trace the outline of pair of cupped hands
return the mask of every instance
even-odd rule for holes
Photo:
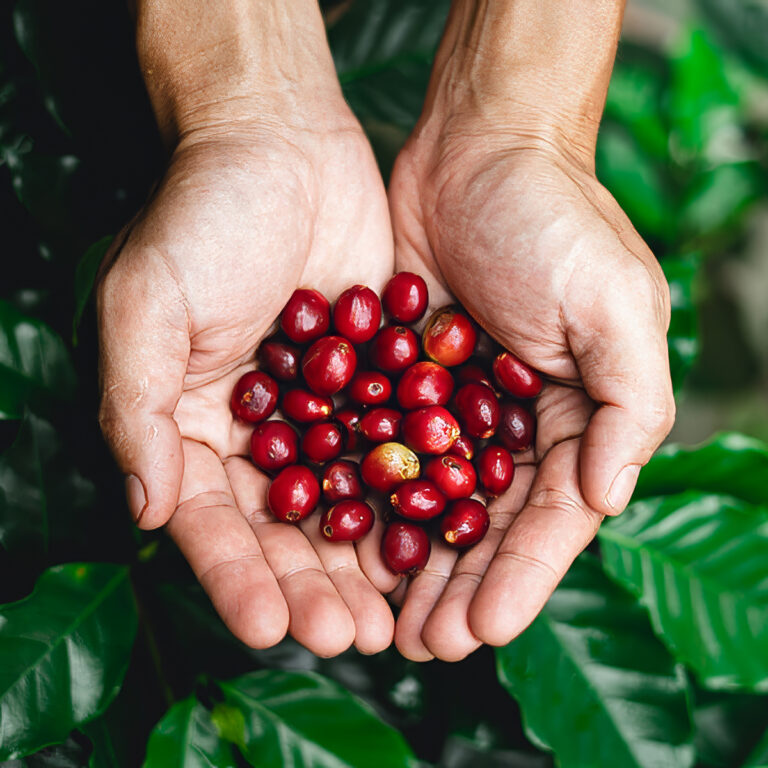
[[[673,409],[665,335],[669,320],[669,290],[656,260],[589,165],[555,142],[517,134],[468,111],[447,119],[425,115],[397,159],[387,194],[366,136],[340,96],[320,117],[309,110],[207,122],[179,136],[166,175],[145,207],[117,239],[99,287],[103,431],[125,477],[129,508],[141,529],[166,526],[229,629],[248,645],[264,649],[288,634],[319,656],[333,656],[353,645],[367,655],[394,644],[410,660],[459,660],[483,644],[507,644],[533,620],[571,563],[593,537],[604,516],[621,512],[629,500],[639,470],[671,428]],[[266,508],[267,478],[247,459],[250,428],[232,418],[228,401],[237,378],[254,367],[255,350],[296,287],[316,288],[331,300],[358,282],[379,292],[396,269],[417,272],[428,281],[432,308],[457,301],[499,342],[548,378],[536,405],[538,428],[535,448],[519,458],[511,490],[490,504],[491,528],[483,541],[462,555],[437,543],[424,572],[404,580],[388,571],[379,553],[382,522],[357,544],[325,542],[313,515],[296,527],[276,521]]]

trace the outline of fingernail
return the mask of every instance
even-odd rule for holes
[[[140,479],[134,475],[128,475],[125,482],[127,500],[130,512],[136,524],[138,525],[147,507],[147,501],[146,492]]]
[[[624,467],[616,476],[605,499],[607,504],[617,512],[622,512],[629,502],[635,487],[641,467],[639,464],[631,464]]]

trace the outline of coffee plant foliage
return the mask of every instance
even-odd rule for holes
[[[96,429],[96,342],[91,293],[96,272],[111,237],[139,206],[162,168],[163,156],[135,64],[130,18],[121,5],[82,0],[55,6],[36,0],[19,0],[0,14],[0,218],[5,236],[0,299],[0,764],[2,768],[162,766],[524,766],[753,767],[768,764],[768,445],[738,433],[717,434],[701,446],[665,445],[644,469],[630,509],[602,526],[595,545],[578,559],[539,617],[522,636],[503,649],[482,649],[458,664],[410,664],[393,650],[368,658],[351,651],[331,660],[321,660],[290,640],[266,651],[251,651],[228,634],[175,548],[161,534],[136,531],[125,515],[121,482]],[[670,282],[673,308],[669,344],[675,387],[679,391],[699,349],[697,306],[706,287],[706,266],[719,253],[740,248],[750,211],[766,196],[766,131],[752,100],[765,86],[767,16],[760,3],[706,0],[669,50],[625,42],[620,48],[599,137],[596,171],[655,251]],[[329,38],[344,93],[367,131],[385,176],[418,115],[448,4],[445,0],[359,0],[329,9]]]

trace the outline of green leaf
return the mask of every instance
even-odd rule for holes
[[[63,400],[71,397],[75,386],[75,377],[68,353],[61,338],[47,325],[18,311],[10,303],[0,300],[0,418],[21,418],[25,404],[35,407],[38,400],[44,398]]]
[[[768,7],[763,0],[741,0],[737,3],[727,0],[698,0],[697,5],[703,9],[712,22],[712,28],[722,35],[749,63],[751,63],[763,77],[768,69],[768,51],[764,43],[768,37]]]
[[[75,274],[75,310],[73,318],[73,344],[77,345],[77,329],[90,296],[97,273],[101,263],[114,238],[110,235],[102,238],[88,248],[76,267]]]
[[[624,515],[608,520],[598,532],[605,567],[613,577],[632,591],[649,610],[655,631],[678,659],[693,669],[704,686],[716,689],[739,688],[756,691],[768,691],[768,570],[765,565],[765,553],[768,548],[768,510],[728,496],[707,495],[690,491],[672,496],[651,498],[633,503]]]
[[[137,615],[127,567],[109,564],[88,563],[56,566],[43,573],[31,595],[20,601],[0,607],[0,759],[19,757],[65,739],[71,730],[101,713],[119,690],[128,662],[137,626]]]
[[[742,768],[768,768],[768,730],[755,748],[750,754]]]
[[[694,290],[700,267],[700,260],[697,253],[677,258],[665,258],[660,262],[670,288],[671,306],[671,319],[668,335],[668,340],[671,374],[675,391],[679,390],[697,357],[699,349],[696,306],[694,298]]]
[[[605,577],[596,558],[583,554],[574,564],[535,622],[513,643],[497,651],[499,680],[519,702],[527,735],[537,746],[554,751],[559,766],[641,766],[645,768],[691,765],[694,760],[687,703],[687,684],[683,673],[653,634],[646,614],[631,597]]]

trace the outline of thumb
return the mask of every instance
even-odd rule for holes
[[[146,529],[156,528],[166,523],[176,508],[183,469],[181,437],[173,413],[182,391],[190,347],[187,313],[182,293],[160,254],[152,249],[123,252],[100,283],[97,302],[100,346],[101,399],[99,421],[106,440],[120,468],[126,477],[126,492],[130,511],[137,524]]]

